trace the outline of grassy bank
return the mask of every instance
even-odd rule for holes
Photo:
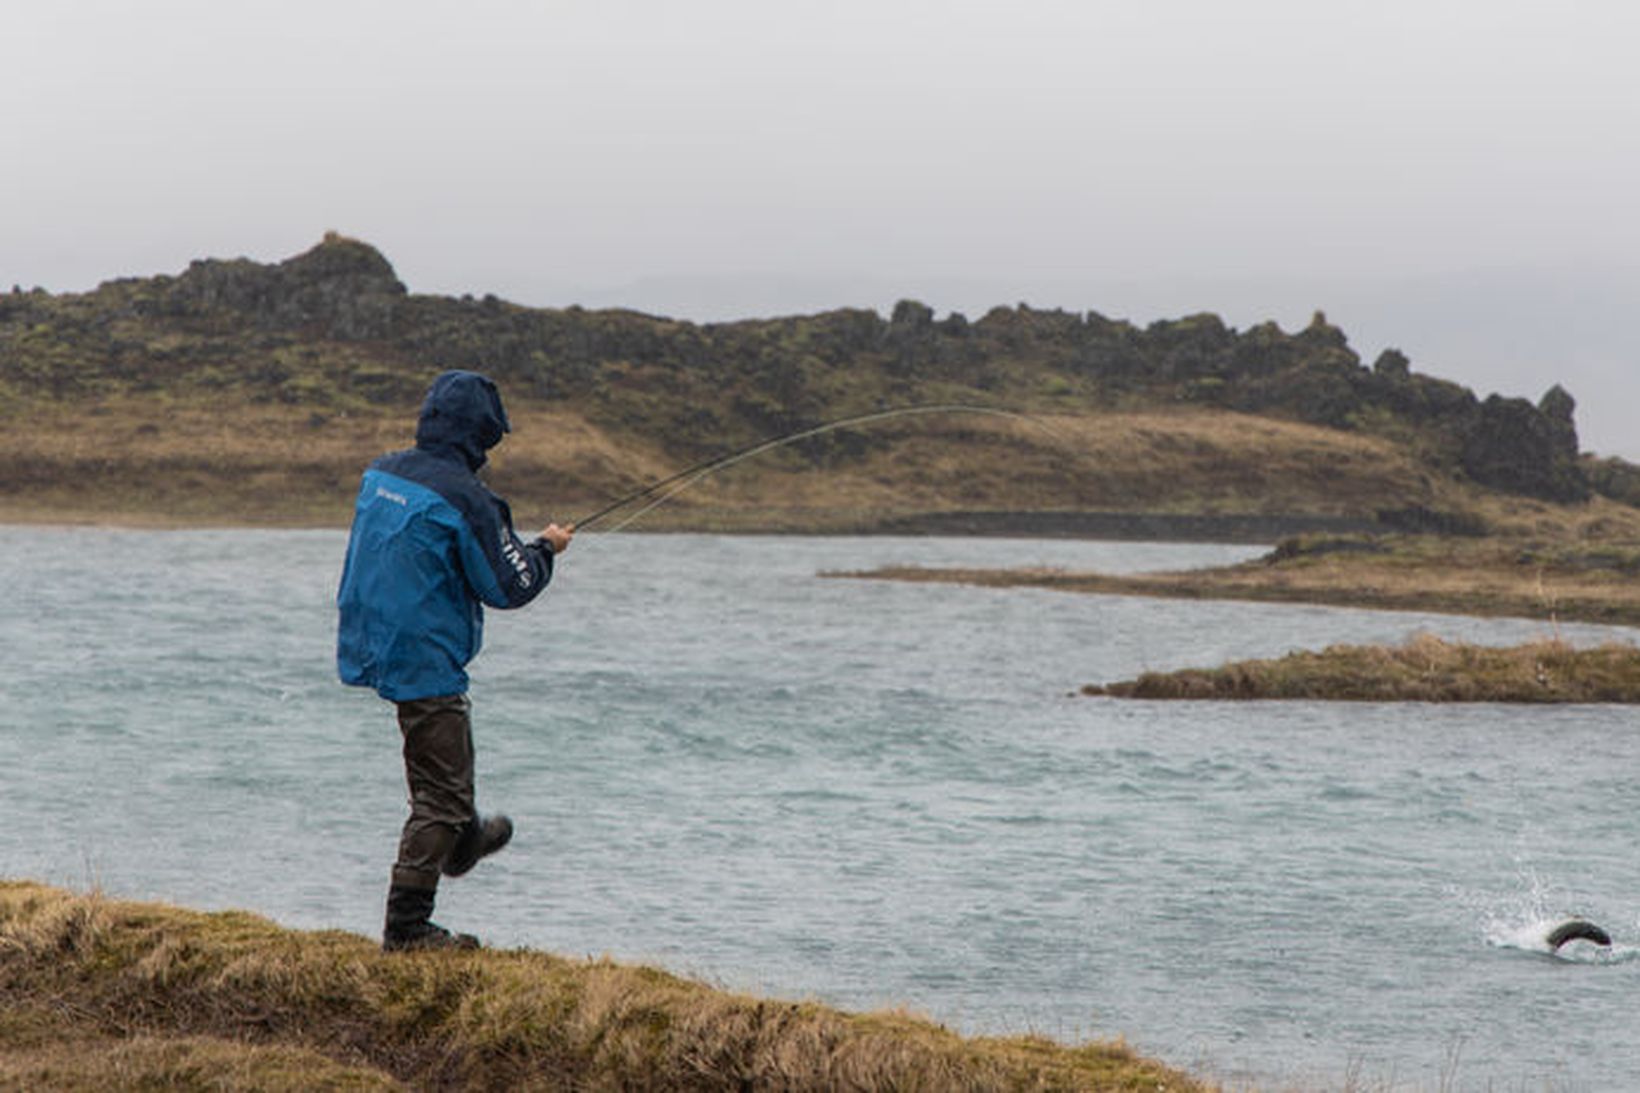
[[[1554,703],[1640,703],[1640,650],[1631,644],[1611,643],[1581,650],[1561,641],[1547,640],[1503,648],[1448,641],[1422,634],[1397,647],[1336,645],[1319,652],[1299,651],[1277,659],[1241,661],[1212,669],[1189,669],[1163,673],[1147,672],[1135,680],[1083,687],[1083,694],[1152,699],[1297,699],[1379,701]]]
[[[929,1021],[898,1013],[850,1014],[812,1003],[787,1003],[730,994],[659,971],[601,960],[573,961],[530,950],[386,956],[368,939],[339,932],[297,932],[245,913],[206,913],[71,893],[26,882],[0,882],[0,1088],[210,1088],[290,1090],[320,1088],[620,1089],[1197,1090],[1205,1086],[1113,1043],[1068,1047],[1039,1038],[965,1038]]]

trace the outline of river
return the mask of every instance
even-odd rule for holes
[[[1640,971],[1635,844],[1640,838],[1640,738],[1628,708],[1291,703],[1148,703],[1076,696],[1081,684],[1338,642],[1399,642],[1416,631],[1496,643],[1546,636],[1548,624],[1282,605],[1179,601],[832,579],[819,572],[890,564],[1055,565],[1123,572],[1213,564],[1257,554],[1249,547],[1055,541],[584,534],[542,600],[519,613],[489,612],[486,649],[473,668],[480,804],[514,816],[515,844],[442,892],[438,920],[497,944],[653,963],[730,988],[862,1008],[903,1006],[969,1032],[1039,1032],[1065,1041],[1122,1036],[1137,1049],[1226,1084],[1269,1088],[1640,1089],[1632,990]],[[0,874],[204,908],[248,908],[295,927],[338,927],[375,936],[404,801],[397,732],[387,703],[334,681],[332,600],[345,538],[340,532],[0,528],[0,770]],[[1590,915],[1618,938],[1610,953],[1579,943],[1553,958],[1540,945],[1544,923],[1567,911]],[[1633,632],[1563,626],[1574,641]]]

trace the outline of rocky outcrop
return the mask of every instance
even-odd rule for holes
[[[1410,360],[1400,350],[1391,348],[1383,350],[1373,364],[1374,373],[1391,381],[1406,380],[1411,375]]]
[[[264,265],[245,259],[195,261],[171,286],[162,305],[168,314],[178,317],[206,316],[224,310],[241,313],[263,329],[309,331],[339,340],[370,340],[388,337],[394,329],[395,310],[407,291],[384,256],[367,244],[329,232],[318,246],[276,265]]]
[[[888,367],[893,373],[903,376],[914,376],[931,356],[936,336],[934,314],[931,308],[917,301],[901,300],[894,307],[885,335],[885,343],[890,353]]]
[[[1494,395],[1485,400],[1462,434],[1461,460],[1464,471],[1477,482],[1504,491],[1558,502],[1583,501],[1591,495],[1588,483],[1577,461],[1576,436],[1570,420],[1570,397],[1557,388],[1565,403],[1556,398],[1551,405],[1565,408],[1565,417],[1553,416],[1524,399]]]
[[[1556,457],[1575,462],[1580,454],[1574,420],[1576,400],[1557,383],[1549,389],[1539,401],[1537,408],[1545,420]]]
[[[1596,494],[1636,507],[1640,507],[1640,467],[1619,457],[1597,457],[1586,454],[1580,458],[1579,464],[1590,487]]]

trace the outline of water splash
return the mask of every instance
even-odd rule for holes
[[[1547,879],[1522,856],[1516,856],[1518,886],[1513,892],[1466,900],[1480,912],[1482,937],[1489,946],[1544,956],[1558,961],[1586,964],[1617,964],[1640,960],[1640,945],[1627,942],[1613,934],[1613,945],[1606,947],[1581,939],[1568,942],[1556,949],[1549,944],[1549,935],[1558,926],[1572,918],[1584,918],[1599,923],[1610,931],[1614,924],[1607,917],[1577,909],[1577,898],[1560,885]]]
[[[1640,960],[1640,947],[1615,938],[1610,948],[1585,940],[1573,940],[1562,945],[1558,950],[1551,948],[1547,939],[1551,931],[1572,916],[1557,915],[1523,922],[1511,923],[1499,920],[1488,924],[1485,941],[1494,947],[1543,955],[1558,961],[1583,964],[1622,964]]]

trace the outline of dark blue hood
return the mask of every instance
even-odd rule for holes
[[[486,452],[500,442],[510,428],[497,386],[488,377],[469,371],[454,370],[444,372],[433,381],[421,408],[416,433],[416,448],[438,454],[455,453],[474,471],[486,462]]]

